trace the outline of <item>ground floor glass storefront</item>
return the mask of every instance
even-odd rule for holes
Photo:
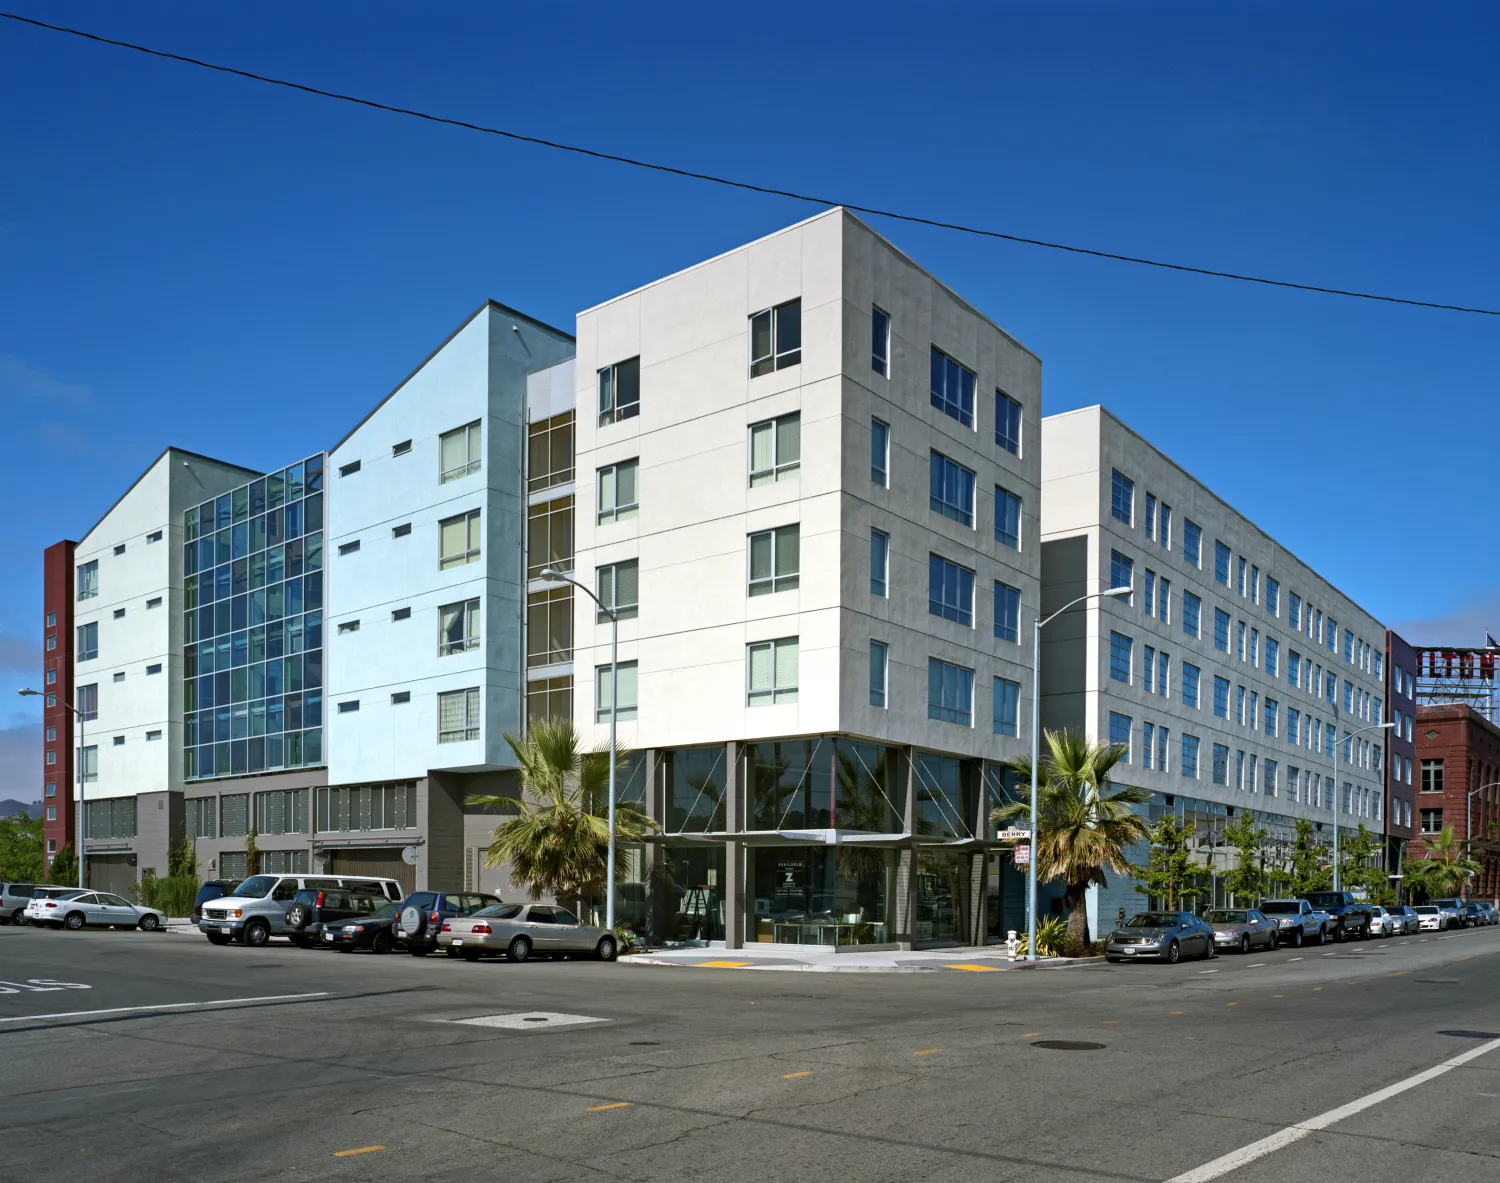
[[[759,943],[807,944],[833,947],[891,943],[892,935],[889,913],[896,865],[896,850],[850,846],[841,848],[763,847],[753,849],[750,871],[754,919],[752,939]]]

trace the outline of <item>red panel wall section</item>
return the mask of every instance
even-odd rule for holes
[[[44,833],[49,865],[51,853],[74,841],[76,815],[73,795],[76,739],[74,714],[66,704],[74,702],[75,604],[75,542],[61,541],[45,549],[44,556],[43,653],[42,684],[35,688],[45,693],[43,717],[42,778]]]

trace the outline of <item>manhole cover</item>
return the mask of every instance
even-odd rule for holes
[[[1487,1040],[1500,1038],[1500,1033],[1494,1032],[1459,1030],[1444,1030],[1437,1033],[1441,1035],[1458,1038]]]
[[[486,1015],[448,1020],[438,1020],[468,1025],[526,1031],[540,1031],[581,1024],[601,1024],[611,1022],[607,1019],[554,1012],[535,1011],[504,1014]]]
[[[1101,1043],[1086,1041],[1060,1040],[1041,1040],[1032,1042],[1031,1046],[1050,1050],[1073,1051],[1088,1051],[1105,1049],[1106,1045]]]

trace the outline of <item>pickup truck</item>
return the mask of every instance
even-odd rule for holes
[[[1320,891],[1309,893],[1301,897],[1314,907],[1328,913],[1333,919],[1334,923],[1329,932],[1338,941],[1369,938],[1373,921],[1373,911],[1371,905],[1355,898],[1354,894],[1344,891]]]
[[[1259,911],[1278,925],[1278,943],[1299,948],[1306,942],[1322,945],[1333,930],[1334,922],[1329,914],[1314,908],[1306,899],[1262,900]]]

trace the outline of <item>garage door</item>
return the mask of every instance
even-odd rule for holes
[[[409,894],[415,889],[415,868],[405,863],[398,849],[390,848],[371,848],[330,851],[325,869],[330,874],[357,875],[390,878],[401,884],[404,892]]]
[[[88,855],[86,883],[92,889],[130,896],[136,884],[136,869],[133,863],[133,856],[128,854]]]

